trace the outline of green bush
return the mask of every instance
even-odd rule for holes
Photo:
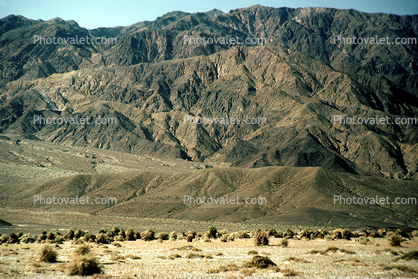
[[[283,238],[281,241],[281,246],[286,247],[288,247],[288,239],[287,238]]]

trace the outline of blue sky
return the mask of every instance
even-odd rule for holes
[[[195,12],[205,12],[215,8],[227,12],[234,9],[247,7],[258,4],[271,7],[289,7],[293,8],[302,7],[328,7],[342,9],[353,9],[364,12],[373,13],[377,12],[399,14],[397,15],[418,14],[418,0],[412,0],[298,0],[215,0],[211,1],[191,0],[176,1],[174,0],[102,0],[98,1],[94,0],[0,0],[0,19],[10,14],[21,15],[27,18],[36,19],[48,20],[52,18],[59,17],[65,20],[74,20],[78,22],[80,26],[90,29],[100,27],[126,26],[138,22],[146,20],[153,20],[157,17],[169,12],[177,10],[194,13]]]

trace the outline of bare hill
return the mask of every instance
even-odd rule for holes
[[[198,170],[174,174],[153,172],[127,173],[92,175],[80,175],[64,178],[53,179],[48,182],[5,186],[0,196],[1,205],[13,208],[22,208],[35,210],[77,212],[101,215],[164,218],[210,221],[281,224],[337,227],[384,226],[416,226],[418,222],[416,212],[416,204],[395,204],[395,198],[416,197],[417,183],[410,181],[395,181],[333,172],[319,168],[267,167],[266,168],[248,169],[235,168]],[[34,195],[50,198],[55,197],[83,198],[89,197],[91,202],[98,198],[116,198],[117,202],[104,205],[44,204],[34,203]],[[257,204],[223,204],[221,199],[218,204],[191,204],[184,200],[185,196],[213,198],[239,197],[241,203],[247,198],[266,198],[267,205],[262,201]],[[334,195],[351,198],[355,195],[357,199],[364,198],[375,199],[377,194],[379,199],[389,196],[391,204],[368,204],[359,205],[334,203]]]

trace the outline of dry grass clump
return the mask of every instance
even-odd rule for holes
[[[150,241],[155,240],[155,231],[151,229],[148,229],[148,230],[142,233],[141,234],[141,239],[145,241]]]
[[[251,276],[256,270],[256,268],[252,267],[254,268],[244,268],[240,270],[240,273],[244,275],[245,276]]]
[[[82,256],[85,255],[89,254],[91,251],[91,247],[87,244],[77,247],[74,253],[76,255]]]
[[[254,250],[250,250],[250,252],[249,250],[247,254],[250,255],[257,255],[258,253],[258,251]]]
[[[412,251],[404,254],[404,255],[398,257],[393,261],[403,260],[407,261],[414,260],[418,260],[418,250],[414,250],[416,251]]]
[[[359,244],[366,245],[371,245],[374,243],[370,241],[370,239],[364,236],[361,236],[358,240]]]
[[[8,240],[8,236],[4,234],[2,236],[1,234],[0,243],[6,243]]]
[[[20,239],[21,242],[24,243],[34,243],[36,240],[36,236],[29,234],[24,234]],[[1,239],[0,241],[1,243]]]
[[[14,233],[11,233],[9,236],[9,237],[6,243],[9,244],[16,244],[20,243],[18,235]]]
[[[278,266],[266,256],[260,256],[256,255],[258,256],[254,256],[251,262],[252,266],[258,269],[263,269],[267,268],[271,266]]]
[[[353,235],[350,230],[346,229],[341,229],[341,228],[333,231],[333,238],[336,239],[343,239],[350,240]]]
[[[89,255],[78,256],[80,255],[75,255],[72,260],[68,265],[67,268],[69,275],[75,275],[88,276],[101,273],[102,272],[102,268],[99,263],[97,259],[91,254],[87,254]]]
[[[413,232],[412,230],[411,236],[414,237],[418,237],[418,230],[414,230]]]
[[[193,240],[196,236],[196,232],[189,231],[186,236],[187,243],[188,242],[192,242]]]
[[[64,239],[67,241],[73,240],[75,235],[74,229],[69,229],[69,232],[68,230],[67,234],[64,235]]]
[[[401,242],[403,241],[403,237],[401,235],[397,234],[393,234],[388,237],[389,245],[394,247],[398,247],[401,246]]]
[[[210,274],[213,273],[225,272],[232,271],[238,271],[239,269],[239,267],[234,263],[230,263],[226,265],[222,265],[217,268],[210,269],[210,270],[206,272]]]
[[[167,240],[169,240],[169,234],[167,233],[163,233],[165,232],[158,234],[158,237],[157,238],[164,241]]]
[[[295,234],[292,230],[288,229],[283,233],[283,237],[287,239],[291,239],[293,238]]]
[[[395,265],[391,266],[385,265],[381,265],[383,270],[389,270],[396,269],[405,273],[418,273],[417,271],[407,266],[403,265]]]
[[[235,233],[234,234],[235,238],[240,239],[249,239],[250,237],[250,236],[247,232],[239,231]]]
[[[217,237],[217,231],[216,227],[213,226],[209,228],[208,234],[207,234],[209,238],[211,238],[216,239]]]
[[[177,239],[177,232],[176,231],[172,231],[169,235],[169,239],[172,241],[178,240]]]
[[[125,240],[128,241],[134,241],[136,240],[135,233],[133,229],[128,229],[130,230],[126,231],[125,236]]]
[[[257,231],[255,237],[255,246],[268,246],[269,244],[268,233],[266,232]]]
[[[110,244],[111,241],[110,240],[107,235],[103,233],[99,233],[95,240],[97,244]]]
[[[288,277],[293,276],[297,276],[298,274],[299,273],[290,268],[283,268],[285,269],[281,269],[280,271],[283,275],[284,276]]]
[[[40,261],[44,262],[53,263],[57,262],[57,253],[50,245],[46,245],[42,247],[40,258]]]

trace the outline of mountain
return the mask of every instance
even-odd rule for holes
[[[0,132],[71,146],[86,146],[133,153],[144,153],[202,162],[215,166],[222,165],[240,167],[289,166],[303,167],[318,166],[335,171],[400,179],[416,179],[418,166],[417,152],[418,135],[417,124],[351,125],[336,121],[336,117],[377,118],[416,118],[418,114],[417,44],[354,45],[333,43],[335,34],[344,37],[387,37],[394,41],[396,37],[417,37],[418,17],[360,13],[356,11],[319,8],[290,9],[253,6],[224,13],[218,10],[193,14],[177,11],[165,14],[154,21],[142,22],[126,27],[87,29],[81,27],[74,21],[57,18],[47,21],[36,21],[12,15],[0,20],[1,77],[0,100]],[[118,124],[103,126],[34,124],[34,115],[45,117],[67,117],[78,114],[91,119],[98,117],[115,119]],[[251,125],[194,125],[183,121],[188,115],[196,117],[245,117],[266,119],[266,123]],[[185,43],[185,36],[196,38],[267,38],[254,46],[246,45]],[[54,44],[45,42],[46,38],[79,38],[105,36],[118,38],[113,44]]]

